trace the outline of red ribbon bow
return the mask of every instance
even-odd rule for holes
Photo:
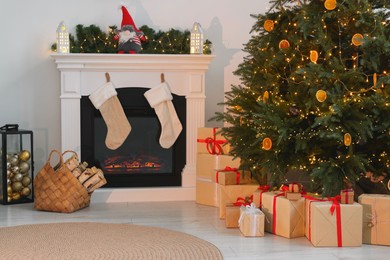
[[[226,143],[226,140],[217,140],[216,137],[216,129],[218,128],[213,128],[213,137],[208,137],[205,139],[197,139],[197,143],[198,142],[206,143],[206,147],[209,154],[215,155],[219,155],[222,154],[222,144]]]
[[[237,197],[236,202],[232,204],[235,206],[245,206],[250,205],[253,201],[253,195],[249,196],[251,197],[242,198],[244,197]]]
[[[236,184],[239,184],[240,182],[241,177],[240,173],[237,168],[233,168],[228,166],[226,166],[224,170],[220,171],[217,171],[216,174],[216,183],[219,183],[219,172],[228,171],[232,171],[236,173]]]

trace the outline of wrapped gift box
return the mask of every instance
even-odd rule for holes
[[[264,230],[265,216],[261,210],[257,208],[253,203],[251,206],[241,206],[240,209],[239,228],[241,232],[244,236],[250,236],[263,237],[264,235]]]
[[[363,243],[367,244],[390,245],[390,195],[374,194],[363,194],[358,197],[358,202],[362,205],[363,209]]]
[[[297,192],[285,192],[285,197],[290,200],[298,200],[302,198],[302,194]]]
[[[305,233],[305,199],[301,198],[297,200],[290,200],[285,197],[283,192],[264,192],[262,195],[262,210],[267,220],[265,224],[265,231],[284,237],[289,238],[302,237]]]
[[[230,148],[229,144],[228,144],[226,139],[219,133],[216,133],[221,129],[219,128],[215,128],[201,127],[203,128],[198,128],[197,139],[197,153],[206,154],[225,154],[225,155],[229,154]]]
[[[343,204],[353,204],[354,202],[354,191],[351,189],[345,189],[340,192],[341,202]]]
[[[196,167],[196,176],[204,178],[210,179],[213,171],[215,175],[215,172],[214,170],[219,169],[223,169],[227,167],[227,166],[233,168],[238,168],[240,165],[240,159],[229,155],[221,155],[201,154],[197,154]]]
[[[237,168],[226,167],[225,169],[216,170],[212,171],[211,175],[211,179],[215,182],[221,185],[232,185],[245,184],[249,184],[253,182],[249,171],[238,170]]]
[[[262,207],[262,200],[263,194],[264,192],[268,192],[270,188],[270,186],[266,185],[264,186],[259,186],[258,189],[253,192],[253,202],[256,206],[257,207],[261,209]]]
[[[362,228],[358,228],[362,226],[362,207],[359,203],[349,204],[341,204],[330,201],[320,201],[312,200],[307,203],[307,234],[308,238],[314,246],[318,247],[347,246],[361,246],[362,242]],[[332,205],[334,208],[333,215],[331,211]]]
[[[196,186],[196,203],[204,205],[217,207],[219,206],[218,201],[217,184],[208,179],[198,178],[197,177]]]
[[[226,209],[225,226],[228,228],[238,228],[238,221],[240,217],[240,206],[239,206],[232,204],[226,204]]]
[[[220,219],[224,219],[226,214],[226,209],[225,204],[235,203],[239,197],[240,198],[251,197],[254,191],[258,188],[258,184],[250,185],[228,185],[224,186],[224,185],[217,184],[217,195],[219,207],[219,215]]]

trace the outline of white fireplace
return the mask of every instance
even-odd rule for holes
[[[80,156],[81,152],[80,114],[80,96],[88,96],[106,81],[105,72],[109,73],[112,81],[117,88],[146,87],[153,87],[160,83],[160,74],[164,73],[165,80],[169,85],[173,94],[186,97],[186,163],[182,173],[182,187],[132,188],[102,188],[95,191],[92,197],[92,202],[128,202],[161,201],[195,200],[196,141],[197,129],[205,125],[205,74],[214,56],[210,55],[160,55],[138,54],[131,55],[119,54],[53,54],[52,57],[56,63],[61,75],[61,150],[75,150]]]

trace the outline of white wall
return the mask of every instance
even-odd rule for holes
[[[76,24],[82,24],[88,26],[93,23],[104,29],[111,25],[120,25],[122,17],[119,7],[120,0],[48,0],[18,1],[0,0],[0,23],[2,27],[0,45],[0,125],[16,123],[23,129],[33,130],[34,136],[34,150],[35,170],[39,170],[45,162],[49,151],[53,149],[60,149],[60,81],[59,72],[50,56],[50,46],[55,40],[55,32],[60,21],[64,20],[73,34]],[[216,111],[222,111],[222,107],[216,104],[223,101],[225,91],[229,90],[232,84],[239,84],[239,80],[232,73],[245,55],[241,50],[243,46],[250,38],[249,32],[255,21],[249,14],[265,13],[269,5],[268,0],[245,0],[241,1],[227,0],[197,0],[192,1],[180,0],[126,0],[126,4],[137,26],[146,25],[156,30],[161,30],[165,31],[171,28],[183,30],[191,29],[193,22],[197,21],[201,24],[205,32],[205,37],[213,42],[215,57],[206,76],[206,120],[213,116]],[[205,126],[218,126],[217,122],[207,122]]]

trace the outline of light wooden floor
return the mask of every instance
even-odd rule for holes
[[[384,259],[390,259],[390,247],[366,245],[354,248],[314,248],[306,238],[287,239],[266,233],[265,237],[247,238],[243,237],[238,229],[226,229],[223,220],[218,219],[218,208],[199,205],[191,201],[183,202],[124,203],[96,203],[85,209],[71,214],[66,214],[34,211],[32,203],[15,205],[0,205],[0,226],[11,226],[36,223],[69,222],[95,222],[128,223],[141,225],[162,227],[191,234],[215,244],[220,250],[225,259],[282,259],[286,260],[295,259],[325,260],[340,259]]]

